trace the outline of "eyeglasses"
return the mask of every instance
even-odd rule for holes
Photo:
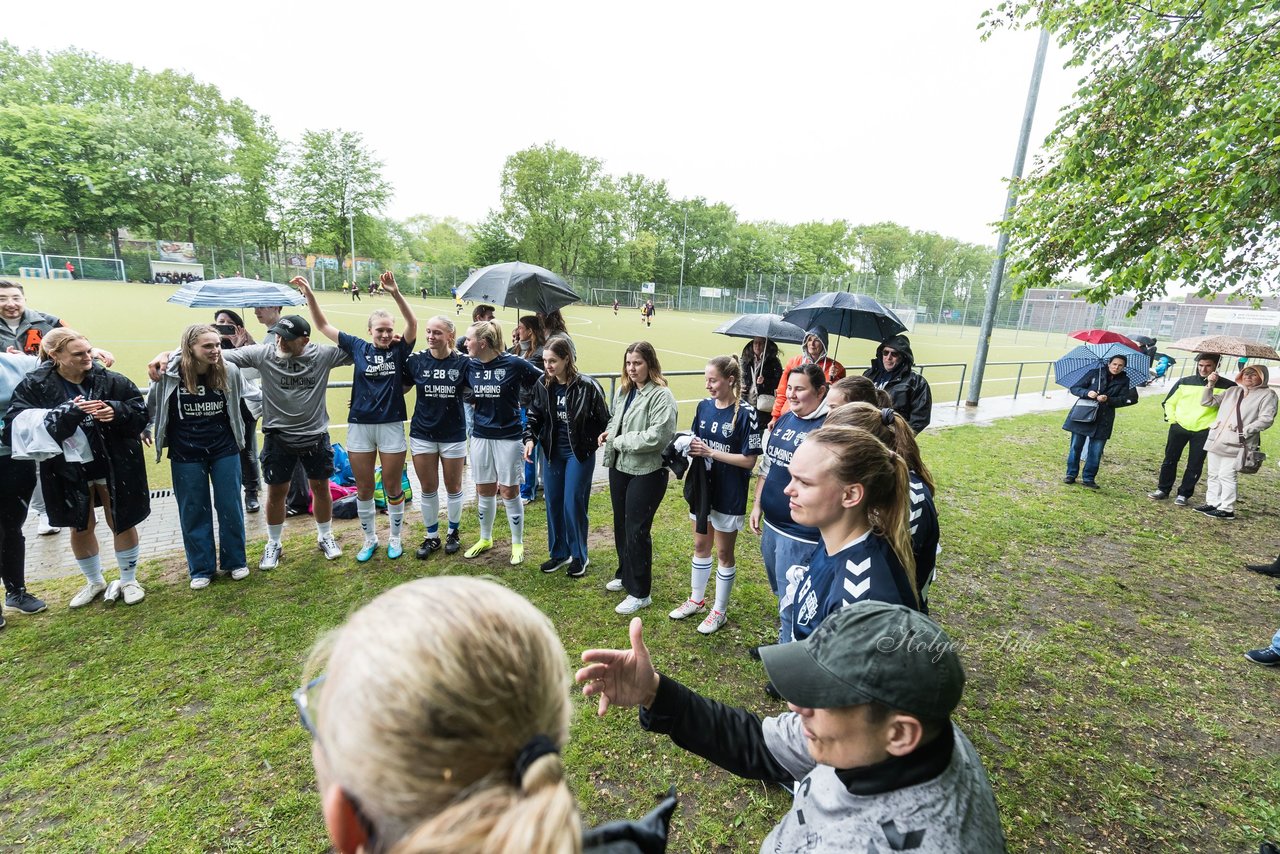
[[[293,691],[291,696],[298,710],[301,725],[309,734],[313,740],[319,741],[318,732],[312,710],[314,706],[314,692],[325,680],[327,674],[320,674],[305,685]]]

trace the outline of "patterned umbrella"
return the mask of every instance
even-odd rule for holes
[[[782,343],[802,343],[805,336],[804,330],[793,324],[782,320],[781,316],[774,314],[745,314],[721,325],[713,332],[731,337],[748,338],[762,337]]]
[[[1122,355],[1127,358],[1125,373],[1134,387],[1143,385],[1150,380],[1149,370],[1151,362],[1147,355],[1124,345],[1112,343],[1113,344],[1086,344],[1077,347],[1054,363],[1055,381],[1058,385],[1068,388],[1072,387],[1092,371],[1104,366],[1113,356]]]
[[[1167,346],[1171,349],[1200,353],[1205,353],[1271,360],[1280,360],[1280,354],[1272,347],[1261,343],[1232,336],[1201,336],[1185,338]]]
[[[236,308],[304,305],[305,301],[297,289],[284,285],[240,277],[233,277],[188,283],[172,294],[166,301],[195,308]]]

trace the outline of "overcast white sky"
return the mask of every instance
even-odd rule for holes
[[[266,113],[285,139],[296,139],[303,129],[338,128],[361,130],[397,191],[386,213],[401,218],[420,212],[477,221],[498,202],[500,169],[508,154],[548,140],[602,160],[610,174],[637,172],[668,181],[671,194],[727,202],[745,219],[891,221],[976,242],[995,243],[988,223],[1000,217],[1034,57],[1036,33],[1002,33],[983,44],[976,29],[984,0],[922,0],[896,3],[618,2],[327,3],[76,3],[58,3],[58,15],[40,3],[6,3],[0,34],[24,50],[77,47],[153,69],[179,68]],[[1033,133],[1033,153],[1070,97],[1079,73],[1062,70],[1063,53],[1051,47]]]

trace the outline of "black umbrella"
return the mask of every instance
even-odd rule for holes
[[[521,262],[507,262],[482,268],[469,276],[458,288],[458,298],[481,301],[504,307],[515,307],[547,314],[564,306],[580,301],[578,294],[559,276],[541,267]]]
[[[715,330],[715,333],[732,337],[747,338],[761,337],[783,343],[802,343],[804,338],[804,330],[794,324],[786,322],[777,314],[745,314],[723,324]]]
[[[1148,346],[1152,346],[1157,343],[1155,338],[1143,335],[1133,335],[1128,337],[1135,342],[1141,345]]]
[[[844,292],[821,292],[805,298],[783,316],[783,320],[806,330],[818,325],[824,326],[830,334],[843,337],[860,338],[880,342],[896,334],[905,333],[907,329],[894,312],[869,296]]]

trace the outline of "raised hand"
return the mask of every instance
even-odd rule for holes
[[[576,672],[575,681],[583,684],[583,696],[599,696],[598,714],[603,717],[610,705],[628,707],[653,705],[660,678],[652,665],[649,653],[642,639],[642,620],[637,616],[630,621],[629,632],[631,648],[627,650],[590,649],[582,652],[582,660],[587,664]]]

